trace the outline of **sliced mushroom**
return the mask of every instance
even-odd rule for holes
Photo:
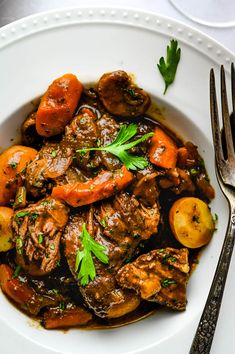
[[[109,73],[104,74],[100,79],[98,85],[98,92],[100,99],[107,110],[111,113],[118,116],[123,117],[136,117],[141,115],[145,113],[148,108],[150,104],[150,98],[148,94],[143,90],[135,85],[130,78],[126,72],[120,70]]]

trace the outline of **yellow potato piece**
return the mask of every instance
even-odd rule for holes
[[[5,252],[9,250],[14,247],[14,244],[12,240],[13,235],[12,233],[11,222],[13,214],[13,210],[11,208],[5,207],[0,207],[0,252]]]
[[[207,204],[201,200],[197,198],[191,197],[186,197],[178,200],[173,204],[170,210],[169,215],[169,221],[171,229],[176,239],[184,246],[190,248],[198,248],[205,245],[210,241],[212,236],[215,229],[215,225],[209,208]]]

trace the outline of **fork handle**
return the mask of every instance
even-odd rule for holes
[[[213,280],[206,303],[191,347],[189,354],[209,354],[218,318],[223,295],[224,289],[229,267],[234,245],[235,231],[235,205],[230,205],[230,222],[229,222],[219,260]]]

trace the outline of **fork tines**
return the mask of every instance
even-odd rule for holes
[[[217,168],[220,175],[224,183],[235,186],[235,177],[231,175],[235,175],[235,153],[233,141],[233,134],[231,124],[231,119],[234,119],[235,103],[235,72],[234,65],[232,62],[231,69],[231,82],[233,117],[230,119],[227,96],[225,77],[225,72],[222,64],[220,74],[221,84],[221,100],[222,116],[224,131],[225,143],[226,149],[223,149],[220,127],[218,110],[216,94],[215,79],[214,72],[211,68],[210,77],[210,93],[211,113],[211,117],[212,129],[214,145],[216,161]]]

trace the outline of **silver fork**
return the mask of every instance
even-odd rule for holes
[[[229,221],[223,245],[217,267],[209,293],[195,336],[190,350],[190,354],[209,354],[220,310],[224,289],[229,267],[234,245],[235,231],[235,148],[233,143],[231,123],[228,106],[226,88],[224,67],[221,65],[221,98],[222,114],[225,142],[226,149],[222,144],[222,142],[217,103],[214,72],[211,68],[210,77],[210,94],[211,116],[211,121],[215,156],[216,174],[221,189],[228,201],[229,205]],[[233,115],[231,119],[235,119],[235,73],[234,66],[232,63],[231,68],[231,83]]]

